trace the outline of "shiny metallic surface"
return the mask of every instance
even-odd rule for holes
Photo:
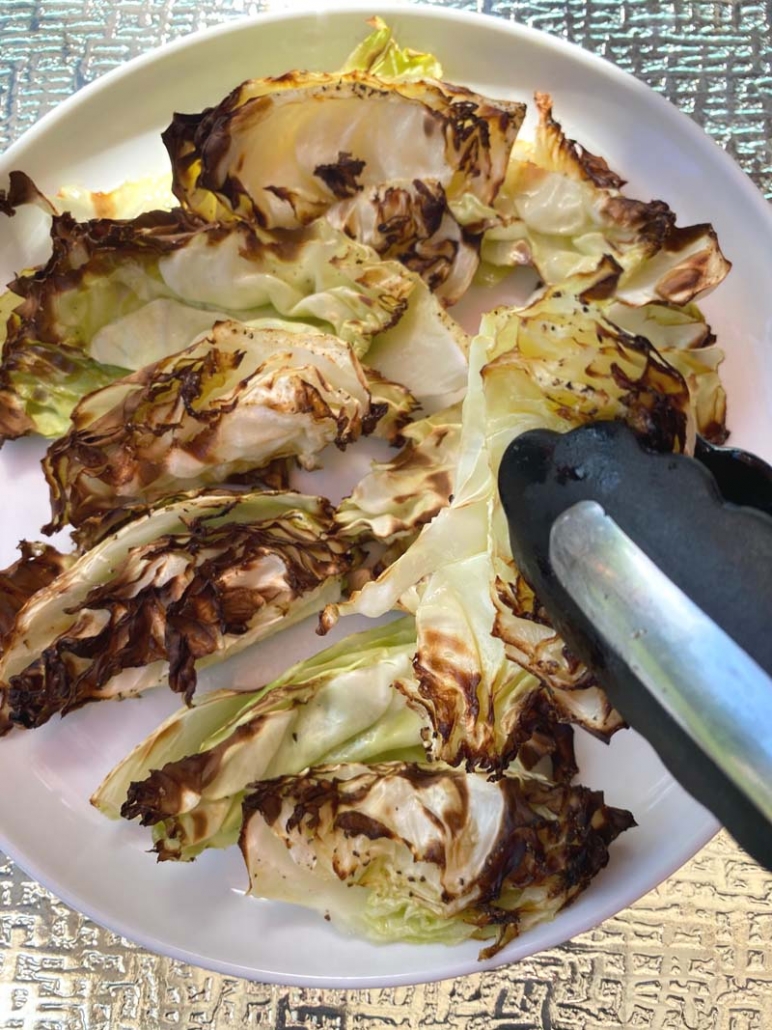
[[[658,568],[596,501],[581,501],[556,518],[550,533],[550,562],[560,583],[613,651],[620,656],[646,690],[732,782],[772,819],[772,681],[763,669]]]
[[[735,158],[768,197],[772,195],[772,3],[747,0],[471,0],[430,0],[431,5],[480,12],[529,25],[569,40],[614,62],[669,98],[696,121]],[[292,0],[221,0],[0,0],[0,147],[7,145],[59,101],[113,67],[160,44],[223,21],[267,10],[291,9],[300,5]]]
[[[475,1030],[609,1030],[620,1027],[654,1030],[770,1030],[772,1026],[772,881],[722,833],[666,883],[631,908],[573,941],[498,972],[418,987],[355,991],[285,988],[248,983],[160,958],[101,928],[61,903],[8,860],[0,861],[0,1030],[119,1030],[267,1028],[290,1030],[373,1030],[453,1027]],[[772,3],[731,0],[454,0],[444,5],[521,22],[573,41],[613,61],[671,99],[728,150],[767,196],[772,197]],[[293,8],[293,2],[231,0],[0,0],[0,148],[7,145],[62,99],[116,65],[159,44],[215,23],[268,9]]]

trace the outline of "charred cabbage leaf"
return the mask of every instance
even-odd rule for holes
[[[407,425],[400,434],[406,443],[392,461],[374,463],[372,470],[361,479],[350,496],[344,499],[336,510],[335,521],[342,536],[353,541],[379,540],[390,543],[399,538],[413,535],[449,503],[461,431],[461,415],[459,404]]]
[[[591,276],[579,276],[548,290],[524,309],[496,311],[483,318],[482,333],[495,341],[484,376],[489,409],[496,409],[490,420],[490,443],[496,464],[506,446],[516,433],[540,427],[559,431],[594,420],[623,418],[646,444],[656,450],[692,452],[697,431],[717,440],[725,436],[725,393],[716,372],[723,356],[699,311],[694,306],[682,309],[651,305],[634,310],[614,300],[613,287],[619,276],[619,268],[607,258]]]
[[[332,535],[332,512],[326,500],[295,494],[217,494],[194,496],[167,505],[125,526],[81,556],[19,611],[0,660],[1,728],[40,726],[57,712],[64,714],[90,701],[134,695],[168,680],[170,687],[190,700],[196,687],[197,668],[219,660],[319,610],[327,601],[340,595],[342,579],[353,561],[348,549]]]
[[[323,217],[387,257],[394,257],[419,273],[449,304],[462,297],[477,267],[481,225],[469,219],[462,228],[452,212],[453,205],[465,201],[466,207],[491,205],[505,177],[510,152],[525,113],[524,104],[488,100],[468,90],[438,81],[378,77],[374,68],[336,73],[291,72],[279,78],[246,81],[214,108],[195,115],[177,115],[164,135],[174,174],[173,188],[183,207],[212,222],[240,218],[270,230],[296,228]]]
[[[713,228],[705,224],[680,228],[675,225],[675,213],[660,199],[645,203],[624,195],[624,180],[609,168],[606,161],[567,137],[553,116],[550,96],[537,93],[535,99],[540,119],[533,143],[518,143],[504,185],[494,205],[500,220],[489,228],[483,237],[482,258],[486,266],[510,267],[533,264],[546,284],[556,284],[575,275],[593,272],[605,257],[613,257],[624,273],[617,287],[617,297],[633,306],[657,301],[683,305],[720,284],[731,266],[721,252]]]
[[[468,339],[418,277],[396,262],[380,260],[370,248],[353,241],[324,221],[271,238],[242,223],[225,226],[197,224],[178,211],[149,213],[131,222],[99,220],[78,224],[66,215],[54,218],[52,226],[53,254],[44,268],[18,276],[3,299],[7,323],[0,377],[0,436],[15,437],[33,431],[56,437],[67,431],[70,412],[82,397],[133,371],[174,354],[211,329],[215,322],[230,318],[256,326],[271,327],[271,319],[298,320],[301,330],[315,327],[338,336],[363,356],[376,336],[380,346],[368,363],[392,380],[390,369],[416,353],[414,330],[421,329],[425,353],[406,386],[434,406],[450,402],[434,396],[463,389]],[[438,376],[431,377],[425,362],[433,362]]]
[[[244,802],[244,821],[240,841],[250,878],[250,894],[314,908],[338,926],[374,940],[455,943],[471,938],[492,940],[479,957],[488,959],[523,931],[552,917],[586,888],[596,873],[608,863],[610,843],[634,823],[630,813],[604,805],[603,795],[583,787],[550,785],[537,778],[505,777],[493,783],[483,775],[418,764],[392,763],[372,766],[328,766],[258,784]]]
[[[18,560],[0,573],[0,647],[4,647],[15,622],[17,614],[36,593],[45,588],[75,561],[74,555],[60,553],[56,548],[44,543],[23,541],[19,544],[20,556]]]
[[[340,614],[357,613],[375,617],[398,606],[415,613],[417,631],[416,674],[411,703],[425,707],[433,727],[430,756],[449,763],[499,770],[521,750],[536,705],[543,723],[577,722],[605,739],[623,724],[583,666],[571,655],[523,584],[512,559],[505,520],[495,485],[498,465],[506,445],[519,433],[538,426],[562,431],[595,419],[624,419],[651,445],[661,450],[687,450],[694,441],[698,396],[676,370],[648,340],[609,321],[607,301],[594,299],[620,269],[608,261],[592,276],[581,276],[548,291],[522,311],[502,309],[483,318],[482,333],[472,344],[469,386],[464,403],[451,503],[439,512],[401,556],[344,602],[328,607],[321,622],[326,629]],[[561,759],[558,767],[568,769],[571,762]],[[561,747],[550,745],[560,759]],[[704,373],[713,382],[712,368]]]
[[[236,844],[241,823],[241,804],[248,786],[256,781],[296,773],[322,762],[368,762],[397,757],[421,760],[424,755],[421,739],[422,718],[411,710],[394,683],[410,675],[416,636],[411,618],[353,636],[294,667],[261,689],[238,694],[228,690],[210,694],[171,717],[110,774],[91,801],[108,816],[139,817],[143,825],[154,825],[155,850],[160,859],[192,859],[205,848]]]
[[[608,741],[613,734],[625,726],[624,720],[613,707],[591,673],[571,652],[554,628],[546,612],[511,560],[506,532],[497,511],[498,535],[496,542],[496,575],[494,581],[494,600],[495,614],[492,633],[503,642],[506,658],[529,670],[548,686],[552,718],[559,723],[574,723],[601,740]]]
[[[49,530],[96,520],[116,509],[145,508],[168,495],[226,482],[236,475],[264,468],[273,460],[293,456],[306,468],[313,468],[322,449],[332,442],[342,448],[368,430],[379,413],[372,411],[364,373],[350,347],[329,335],[289,333],[276,329],[253,330],[233,322],[221,322],[196,344],[89,395],[73,410],[71,431],[51,446],[42,465],[50,487],[53,517]]]
[[[573,733],[563,713],[555,709],[542,680],[511,659],[502,640],[493,633],[496,613],[492,592],[494,565],[489,548],[464,560],[441,564],[417,589],[416,619],[417,645],[414,663],[414,679],[404,683],[403,690],[415,708],[426,710],[434,732],[426,738],[430,757],[457,766],[500,773],[516,758],[527,768],[546,757],[551,760],[551,779],[568,783],[577,772],[573,748]]]
[[[340,605],[327,607],[322,619],[325,629],[338,615],[356,611],[374,618],[399,605],[415,614],[417,636],[412,677],[400,686],[413,707],[426,712],[432,729],[424,738],[430,759],[500,772],[519,756],[528,764],[550,755],[555,779],[570,779],[576,770],[570,728],[559,725],[539,679],[508,658],[503,641],[492,633],[496,612],[491,594],[494,578],[490,526],[493,491],[484,474],[487,457],[479,407],[470,403],[472,389],[480,393],[479,361],[486,345],[476,341],[472,352],[472,380],[465,404],[453,501],[423,528],[416,541],[383,573]],[[476,463],[464,470],[464,453],[476,455]],[[522,749],[531,741],[531,747],[521,756]]]
[[[385,80],[363,71],[335,73],[290,72],[278,78],[254,79],[240,85],[216,107],[194,115],[177,115],[163,137],[172,162],[174,192],[183,206],[211,222],[242,218],[267,229],[296,228],[314,221],[335,203],[369,187],[404,179],[438,183],[450,201],[467,193],[489,205],[503,182],[511,149],[526,110],[520,102],[494,102],[463,88],[441,82]]]
[[[362,366],[370,397],[370,420],[373,435],[386,440],[393,445],[399,445],[404,439],[403,431],[411,424],[414,414],[421,406],[409,390],[401,384],[389,379],[371,367]]]
[[[428,286],[449,306],[458,301],[465,294],[473,279],[479,264],[479,240],[457,222],[448,205],[444,189],[439,183],[418,180],[398,179],[383,185],[367,186],[332,206],[326,213],[326,220],[349,236],[368,245],[385,258],[397,260],[421,276]]]
[[[649,304],[635,308],[617,301],[611,304],[606,312],[608,320],[628,333],[648,339],[660,354],[683,378],[689,390],[692,410],[698,432],[712,443],[723,444],[728,436],[726,421],[726,395],[717,370],[724,359],[724,352],[716,343],[715,337],[698,307],[693,304],[683,307],[672,305]]]
[[[692,451],[697,423],[688,384],[666,357],[667,352],[642,335],[632,333],[611,322],[603,296],[620,269],[607,259],[592,276],[578,276],[548,290],[523,310],[502,309],[483,317],[482,333],[494,341],[483,376],[488,407],[494,409],[488,423],[488,442],[496,469],[505,445],[518,433],[539,427],[561,431],[593,420],[624,419],[647,445],[659,451]]]

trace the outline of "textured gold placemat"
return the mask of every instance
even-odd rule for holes
[[[772,1030],[772,881],[722,833],[679,873],[628,910],[574,941],[498,972],[411,988],[352,991],[290,989],[247,983],[150,954],[69,909],[8,860],[0,861],[0,1030],[130,1030],[275,1027],[279,1030],[372,1030],[442,1026],[486,1030],[601,1030],[623,1026],[656,1030]],[[461,2],[445,4],[519,21],[572,40],[618,64],[673,100],[732,154],[768,197],[772,192],[772,3],[662,2],[655,0],[538,0],[531,2]],[[0,0],[0,147],[6,146],[56,103],[112,67],[167,40],[232,17],[293,4],[203,0],[37,0]]]

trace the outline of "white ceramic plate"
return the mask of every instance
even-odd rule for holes
[[[557,115],[567,129],[629,179],[632,195],[667,199],[683,224],[712,220],[735,270],[705,306],[728,356],[723,372],[730,396],[730,422],[736,443],[772,457],[772,362],[764,355],[772,330],[772,220],[763,200],[736,166],[692,123],[651,91],[610,65],[560,41],[500,20],[426,8],[347,5],[343,11],[261,17],[189,38],[134,61],[87,88],[41,121],[0,162],[0,178],[13,167],[26,170],[46,192],[66,183],[102,190],[166,166],[159,134],[174,110],[198,110],[215,102],[244,78],[279,73],[294,67],[336,68],[365,31],[364,16],[378,11],[396,28],[400,41],[438,54],[448,78],[497,96],[528,100],[535,88],[553,93]],[[146,852],[148,836],[135,825],[109,823],[87,804],[104,773],[178,704],[169,692],[158,691],[138,701],[93,706],[34,732],[13,734],[0,743],[0,844],[29,872],[75,908],[154,951],[231,974],[267,981],[344,987],[411,983],[454,976],[510,961],[563,942],[629,905],[686,861],[715,831],[715,821],[674,783],[649,748],[631,732],[617,735],[609,748],[582,736],[579,747],[583,783],[606,789],[608,802],[632,809],[640,825],[615,844],[610,865],[578,902],[553,921],[513,942],[493,963],[478,965],[476,942],[459,947],[374,946],[340,935],[316,915],[286,906],[242,898],[246,878],[237,849],[205,855],[192,865],[156,864]],[[41,444],[27,440],[6,446],[0,457],[0,565],[12,562],[17,539],[32,537],[48,518],[46,490],[38,466]],[[310,631],[298,631],[291,641],[274,641],[220,670],[216,682],[262,683],[286,664],[290,647],[297,654],[319,645]],[[40,256],[21,215],[0,225],[0,275],[3,281]]]

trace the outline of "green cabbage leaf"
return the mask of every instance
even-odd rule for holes
[[[457,399],[465,381],[468,338],[417,276],[395,261],[382,261],[369,247],[356,243],[324,220],[274,239],[242,223],[225,226],[195,223],[178,211],[149,213],[127,223],[103,219],[80,224],[65,215],[52,219],[53,253],[45,266],[18,276],[0,302],[6,317],[6,336],[0,368],[0,435],[11,438],[33,432],[56,437],[68,431],[70,412],[82,397],[127,374],[177,353],[219,321],[233,319],[257,328],[316,329],[338,336],[362,358],[375,338],[380,344],[368,361],[375,372],[401,383],[389,370],[412,365],[407,388],[431,410]],[[415,339],[416,328],[423,334],[419,360]]]
[[[362,42],[355,47],[339,71],[343,73],[359,71],[368,73],[382,79],[419,81],[429,79],[443,79],[442,65],[434,55],[417,51],[410,48],[400,46],[394,38],[392,29],[380,18],[376,16],[367,21],[373,30]]]
[[[413,620],[405,618],[355,635],[294,666],[264,687],[247,692],[219,691],[206,695],[172,716],[112,771],[91,800],[93,804],[110,817],[140,818],[143,825],[152,825],[156,852],[160,859],[190,860],[206,848],[236,844],[241,824],[241,805],[250,783],[296,773],[321,762],[368,762],[397,757],[423,759],[422,731],[426,725],[420,714],[413,712],[395,684],[410,675],[415,642]]]

